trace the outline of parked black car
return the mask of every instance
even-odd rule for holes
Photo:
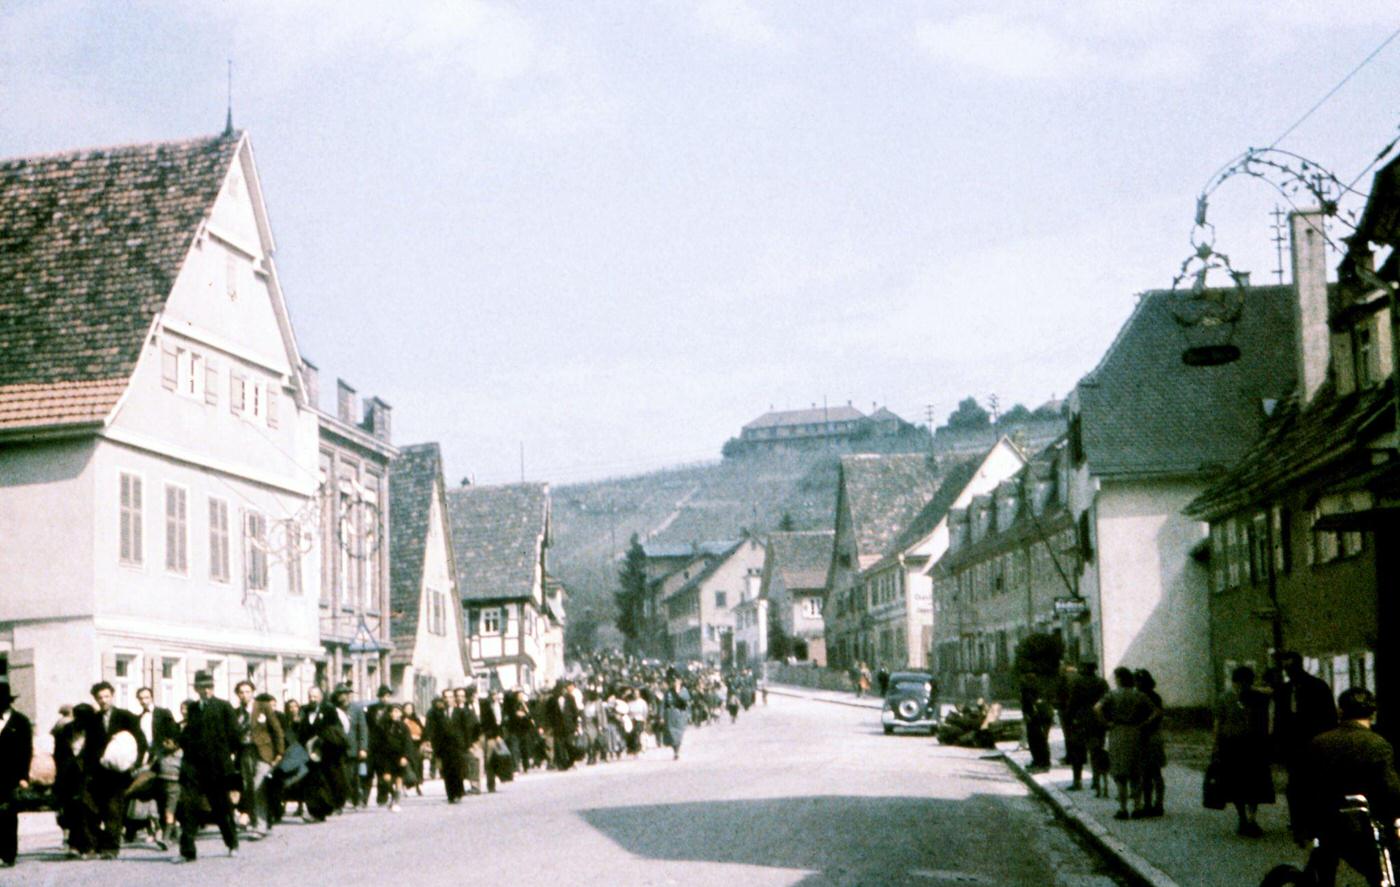
[[[937,684],[931,673],[919,671],[901,671],[891,673],[881,715],[881,722],[886,735],[892,734],[896,728],[926,730],[931,735],[935,734],[939,725],[937,691]]]

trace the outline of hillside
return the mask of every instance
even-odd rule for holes
[[[795,529],[828,529],[833,526],[840,455],[851,452],[934,452],[941,460],[966,458],[983,452],[1005,433],[1032,452],[1064,433],[1064,420],[1033,418],[966,430],[939,428],[931,440],[927,431],[909,426],[897,434],[863,436],[857,441],[814,448],[743,452],[716,462],[692,465],[629,477],[555,487],[552,492],[553,544],[550,569],[569,589],[568,622],[571,644],[590,646],[591,625],[605,627],[597,637],[610,645],[621,641],[612,630],[614,615],[613,600],[619,563],[634,532],[642,541],[679,544],[734,538],[745,528],[762,534],[777,528],[785,513],[791,516]]]
[[[814,529],[832,526],[835,505],[837,473],[842,448],[780,453],[760,453],[629,477],[555,487],[552,491],[552,517],[554,544],[551,553],[552,571],[569,587],[569,625],[580,629],[592,619],[609,626],[613,620],[612,594],[616,586],[617,564],[634,532],[644,541],[680,543],[736,537],[742,528],[762,532],[777,528],[784,514],[790,514],[797,529]],[[864,451],[900,452],[918,449],[899,436],[873,441]]]

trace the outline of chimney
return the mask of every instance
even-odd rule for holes
[[[376,438],[386,443],[390,443],[390,431],[391,427],[390,418],[392,408],[378,397],[364,399],[364,420],[361,426]]]
[[[352,425],[358,424],[358,419],[356,415],[356,390],[342,379],[337,378],[337,417],[344,423]]]
[[[1298,337],[1297,360],[1297,381],[1304,403],[1311,402],[1327,377],[1329,362],[1329,341],[1326,254],[1326,242],[1323,236],[1324,214],[1319,210],[1308,210],[1289,214],[1292,253],[1293,279],[1296,297],[1295,316]]]
[[[305,389],[308,404],[312,409],[319,410],[319,376],[318,367],[303,358],[301,367],[303,385]]]

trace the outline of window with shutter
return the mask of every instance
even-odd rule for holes
[[[210,579],[219,582],[228,582],[230,578],[230,547],[227,502],[211,497],[209,501]]]
[[[168,390],[175,390],[178,382],[178,350],[175,345],[163,337],[161,347],[161,385]]]
[[[122,472],[120,476],[119,515],[119,557],[121,562],[130,565],[139,565],[143,563],[143,538],[142,480],[138,475]]]
[[[168,571],[180,574],[186,574],[188,569],[187,492],[184,488],[172,485],[166,485],[165,490],[166,549],[165,566]]]
[[[266,394],[266,405],[267,423],[269,428],[278,428],[278,408],[279,398],[278,393],[272,385],[269,385]]]
[[[243,414],[245,410],[245,403],[247,380],[240,372],[230,370],[230,388],[229,399],[231,412],[237,415]]]
[[[211,361],[206,361],[205,366],[204,395],[205,403],[212,405],[217,405],[218,399],[218,388],[219,372],[217,366]]]

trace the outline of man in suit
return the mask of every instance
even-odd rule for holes
[[[363,710],[351,704],[352,691],[349,685],[341,684],[336,687],[331,697],[332,704],[329,721],[339,728],[339,734],[335,734],[335,727],[330,728],[331,744],[341,747],[338,757],[339,771],[339,783],[332,782],[333,795],[339,787],[339,793],[336,797],[337,810],[349,804],[352,808],[358,806],[360,801],[360,783],[358,771],[362,753],[367,753],[367,741],[363,721]]]
[[[455,707],[455,693],[450,689],[446,689],[440,698],[434,700],[426,726],[426,730],[433,756],[441,772],[448,802],[453,805],[459,802],[464,793],[464,782],[463,773],[465,749],[454,721]]]
[[[479,712],[475,696],[477,691],[474,686],[456,689],[456,707],[453,713],[453,721],[465,751],[465,763],[466,777],[471,786],[466,794],[475,795],[481,794],[483,758]]]
[[[546,727],[553,738],[554,766],[560,770],[567,770],[571,768],[575,760],[574,739],[580,728],[580,709],[573,693],[574,686],[573,681],[559,681],[547,704],[545,711]]]
[[[488,790],[492,793],[496,792],[497,775],[494,758],[504,741],[503,723],[505,719],[504,702],[503,694],[498,690],[480,702],[479,722],[482,739],[482,752]]]
[[[375,761],[385,742],[384,726],[388,723],[393,691],[386,685],[381,685],[377,691],[377,701],[365,709],[364,716],[367,729],[369,761]],[[380,779],[375,779],[376,789],[375,793],[377,806],[384,806],[388,804],[390,793],[390,786]],[[373,767],[369,767],[370,777],[374,776]],[[363,796],[368,797],[367,789]]]
[[[309,690],[306,704],[301,710],[297,730],[298,741],[314,756],[308,763],[308,773],[299,786],[306,816],[311,822],[321,822],[336,808],[334,786],[340,769],[338,758],[339,751],[327,742],[328,731],[335,730],[329,737],[333,743],[337,734],[343,744],[343,733],[339,732],[337,720],[328,704],[324,702],[321,688],[313,685]],[[329,752],[333,754],[332,762],[328,763],[325,756]]]
[[[161,760],[167,752],[170,743],[178,744],[180,729],[171,711],[154,705],[152,688],[147,687],[137,689],[136,698],[140,709],[137,716],[146,747],[146,753],[142,761],[141,767],[157,771]],[[155,844],[162,850],[166,849],[166,835],[174,821],[174,810],[170,808],[165,790],[157,783],[153,796],[156,807],[159,830],[155,832]]]
[[[95,716],[88,722],[83,751],[84,766],[88,787],[98,818],[94,832],[97,852],[105,859],[116,859],[122,839],[127,800],[125,794],[133,779],[136,767],[146,756],[145,738],[141,731],[139,719],[131,712],[117,708],[113,704],[114,690],[110,683],[103,681],[93,685],[90,691],[95,703]],[[110,742],[123,732],[133,735],[137,748],[136,759],[129,769],[114,769],[101,763]]]
[[[15,866],[17,855],[18,813],[12,806],[17,790],[29,788],[28,777],[33,754],[32,739],[32,725],[26,717],[13,708],[13,697],[8,683],[0,683],[0,869]]]
[[[240,748],[239,728],[234,710],[229,703],[214,696],[214,679],[207,671],[196,672],[194,684],[198,698],[190,703],[181,740],[183,755],[180,776],[181,792],[178,813],[180,828],[180,854],[175,861],[194,861],[197,857],[195,838],[199,830],[204,809],[217,826],[230,856],[237,856],[238,839],[233,820],[233,806],[237,803],[239,781],[237,758]]]

